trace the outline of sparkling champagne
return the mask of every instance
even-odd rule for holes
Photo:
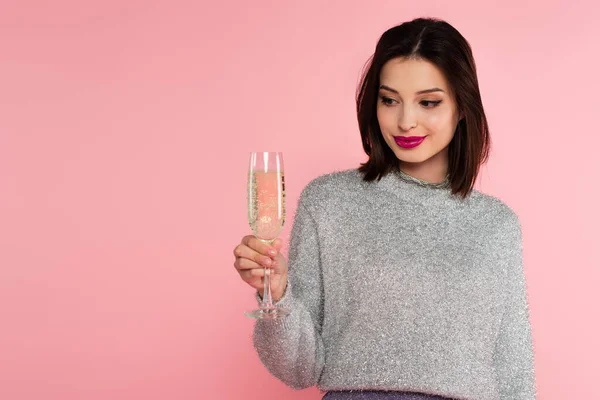
[[[248,215],[249,224],[255,236],[261,239],[268,241],[273,240],[278,237],[284,225],[285,219],[285,184],[283,171],[261,171],[255,170],[249,172]]]

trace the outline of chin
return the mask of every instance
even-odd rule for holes
[[[420,151],[417,149],[412,149],[410,150],[398,150],[394,152],[396,156],[401,162],[418,164],[428,160],[433,156],[426,152]]]

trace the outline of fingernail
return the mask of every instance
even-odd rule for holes
[[[274,249],[270,249],[269,251],[268,249],[268,254],[271,256],[275,256],[277,254],[275,250]]]
[[[263,261],[263,264],[267,266],[270,266],[272,262],[271,263],[271,259],[267,258],[266,257]]]

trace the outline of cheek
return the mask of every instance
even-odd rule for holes
[[[429,130],[439,134],[447,133],[447,131],[453,131],[453,123],[452,112],[449,110],[438,110],[431,112],[427,113],[424,117],[424,123]]]
[[[379,107],[377,109],[377,117],[381,130],[383,131],[387,130],[387,126],[388,128],[392,122],[393,124],[393,115],[389,112],[391,111],[386,109]]]

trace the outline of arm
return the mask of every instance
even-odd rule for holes
[[[260,359],[270,373],[292,388],[303,389],[317,384],[324,364],[324,353],[321,332],[323,313],[323,289],[317,232],[315,222],[305,206],[301,195],[295,217],[291,235],[288,268],[288,285],[282,298],[275,304],[289,309],[292,313],[282,320],[257,320],[254,331],[253,342]]]
[[[511,217],[500,243],[504,244],[502,261],[507,272],[506,279],[506,296],[505,307],[495,348],[494,360],[501,400],[534,400],[536,396],[534,368],[534,358],[531,328],[529,318],[529,309],[526,291],[526,282],[524,272],[522,256],[522,237],[521,226],[517,216],[511,213]]]

